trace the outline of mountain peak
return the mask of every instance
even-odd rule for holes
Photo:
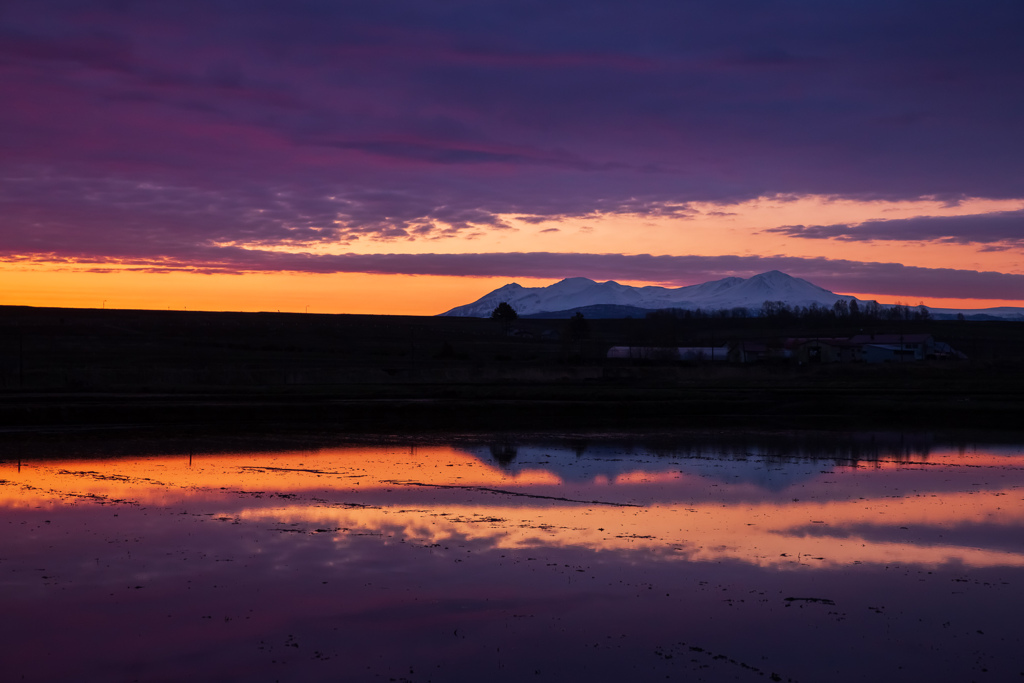
[[[777,270],[772,270],[746,278],[732,276],[713,281],[671,289],[657,286],[631,287],[611,281],[600,283],[585,277],[567,278],[547,287],[524,287],[516,283],[510,283],[489,293],[472,303],[456,307],[441,315],[469,317],[489,317],[499,303],[507,302],[523,317],[547,312],[551,318],[570,317],[575,310],[586,309],[597,314],[599,310],[623,312],[633,315],[638,311],[676,308],[681,309],[725,310],[744,307],[753,315],[758,315],[765,301],[782,302],[792,307],[817,305],[830,308],[839,300],[857,300],[847,295],[841,296],[805,280]],[[962,310],[981,319],[1024,319],[1024,309],[1012,308]],[[951,318],[957,314],[958,309],[932,309],[935,314]]]
[[[490,293],[473,303],[455,308],[443,315],[487,317],[504,300],[521,315],[569,310],[598,305],[627,306],[648,310],[679,308],[715,310],[734,308],[760,309],[765,301],[783,301],[793,306],[807,306],[813,303],[830,307],[841,297],[808,282],[774,269],[746,279],[734,276],[715,281],[673,289],[655,286],[631,287],[610,281],[599,283],[585,277],[569,277],[549,286],[533,288],[507,285]]]
[[[578,276],[576,277],[565,278],[551,286],[555,286],[568,284],[585,285],[597,284],[595,281],[585,277]]]
[[[778,270],[772,270],[749,277],[745,282],[752,283],[764,283],[776,286],[790,286],[796,283],[805,283],[806,281]]]
[[[797,279],[790,275],[778,270],[770,270],[751,277],[748,279],[785,280],[792,280]]]

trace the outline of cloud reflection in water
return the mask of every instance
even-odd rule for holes
[[[359,666],[358,679],[418,677],[402,668],[430,665],[443,680],[469,680],[480,667],[495,669],[497,678],[577,676],[583,666],[597,681],[628,674],[636,667],[668,674],[704,671],[710,681],[784,668],[791,676],[842,680],[903,666],[971,675],[973,662],[922,656],[919,648],[886,650],[893,631],[928,649],[981,630],[1004,635],[981,644],[995,670],[1013,668],[1003,653],[1021,645],[1008,614],[1024,605],[1017,589],[1024,565],[1024,459],[1018,449],[880,448],[815,456],[812,448],[734,442],[673,448],[626,440],[590,438],[532,442],[455,440],[451,445],[338,446],[318,450],[72,460],[36,459],[0,464],[0,529],[5,530],[0,567],[5,614],[23,629],[3,647],[16,669],[52,681],[85,670],[83,681],[135,675],[148,679],[191,675],[198,665],[209,679],[244,676],[269,681],[276,675],[326,681],[338,674],[336,657]],[[877,661],[832,669],[863,646],[886,651]],[[820,654],[808,659],[796,642],[818,640]],[[53,646],[66,653],[60,661],[49,656]]]

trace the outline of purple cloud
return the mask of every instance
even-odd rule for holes
[[[907,241],[940,242],[963,244],[988,244],[992,249],[1001,250],[1011,246],[1024,246],[1024,209],[980,214],[949,216],[922,216],[902,219],[884,220],[872,220],[857,224],[843,224],[806,226],[797,225],[766,229],[765,232],[807,239],[829,239],[841,241]]]
[[[182,262],[230,244],[296,245],[364,239],[406,240],[507,228],[500,215],[518,215],[535,221],[615,211],[686,218],[688,202],[739,200],[764,195],[809,193],[858,198],[1019,197],[1024,138],[1021,134],[1024,6],[1014,0],[984,0],[973,4],[906,2],[819,3],[806,1],[693,3],[653,0],[625,5],[607,0],[554,0],[536,8],[517,1],[423,3],[250,0],[243,6],[224,0],[161,3],[102,0],[5,1],[0,17],[0,251],[10,255]],[[1000,246],[992,237],[1010,230],[993,224],[928,226],[903,224],[903,235]],[[847,226],[835,238],[859,239],[885,226]]]

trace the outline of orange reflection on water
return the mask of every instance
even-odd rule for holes
[[[352,532],[379,534],[399,541],[443,545],[475,540],[496,549],[525,549],[544,546],[576,547],[595,551],[643,551],[670,558],[707,562],[735,560],[763,567],[832,567],[872,563],[936,566],[954,562],[972,567],[1024,566],[1024,553],[919,538],[915,525],[950,531],[983,523],[1000,527],[1011,534],[1024,526],[1024,513],[1019,509],[1004,515],[997,496],[1006,492],[995,492],[980,500],[966,493],[937,506],[912,499],[879,511],[880,501],[854,501],[843,503],[783,503],[724,507],[719,504],[693,506],[659,505],[642,508],[625,508],[605,506],[473,506],[449,504],[402,509],[392,508],[350,510],[306,505],[221,510],[219,514],[234,515],[243,520],[303,526],[307,530],[332,531],[342,536]]]
[[[772,462],[773,471],[799,470],[800,476],[774,488],[738,478],[750,462],[702,457],[698,464],[714,468],[719,478],[680,470],[692,461],[623,457],[620,473],[588,472],[571,482],[538,463],[512,473],[453,446],[400,448],[382,446],[218,456],[32,462],[0,465],[0,509],[55,508],[95,504],[200,509],[206,514],[262,526],[287,525],[290,532],[334,534],[339,543],[353,533],[380,535],[385,541],[437,545],[473,543],[488,549],[574,548],[590,552],[642,553],[646,557],[697,562],[737,561],[762,567],[812,569],[867,564],[961,565],[975,567],[1024,566],[1024,544],[1019,541],[1024,524],[1021,488],[1024,478],[1012,457],[995,453],[973,453],[968,463],[961,454],[945,453],[926,462],[880,461],[868,467]],[[576,458],[570,465],[597,461]]]
[[[399,449],[384,447],[364,447],[314,451],[258,453],[189,457],[149,457],[137,459],[29,461],[25,463],[0,463],[0,480],[9,485],[0,487],[0,505],[10,507],[66,504],[78,498],[87,499],[107,498],[149,505],[161,505],[193,497],[204,497],[215,491],[266,491],[276,494],[320,489],[362,491],[381,487],[394,480],[413,479],[424,484],[471,486],[511,485],[519,487],[560,484],[560,480],[555,474],[539,469],[509,474],[464,452],[445,445]]]

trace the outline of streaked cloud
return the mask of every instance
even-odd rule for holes
[[[519,253],[401,256],[403,244],[454,237],[480,240],[531,225],[572,221],[616,214],[678,220],[683,233],[697,203],[728,208],[758,197],[813,196],[868,200],[1021,199],[1022,97],[1024,5],[1017,1],[816,3],[803,1],[691,3],[671,1],[552,0],[539,6],[519,1],[422,3],[358,0],[352,2],[184,0],[170,4],[105,0],[5,1],[0,17],[0,258],[230,271],[273,268],[314,272],[441,271],[447,274],[555,277],[566,274],[681,283],[736,269],[749,273],[778,267],[835,288],[916,295],[926,281],[950,293],[949,281],[966,283],[959,297],[1017,276],[954,271],[940,283],[931,268],[881,264],[838,267],[842,260],[787,260],[774,256],[721,256],[718,265],[684,256],[604,255],[599,230],[580,236],[579,254],[546,255],[530,267]],[[996,215],[790,226],[772,233],[783,238],[820,240],[822,256],[840,255],[831,241],[943,241],[975,250],[1018,249],[1020,211]],[[280,251],[342,250],[351,244],[389,254],[314,256]],[[722,254],[745,250],[744,237],[734,235],[721,241]]]
[[[811,226],[797,225],[771,228],[764,231],[798,238],[846,241],[900,241],[995,245],[1000,244],[1017,247],[1024,246],[1024,210],[968,215],[942,216],[925,216],[888,220],[871,220],[857,224],[815,225]]]

